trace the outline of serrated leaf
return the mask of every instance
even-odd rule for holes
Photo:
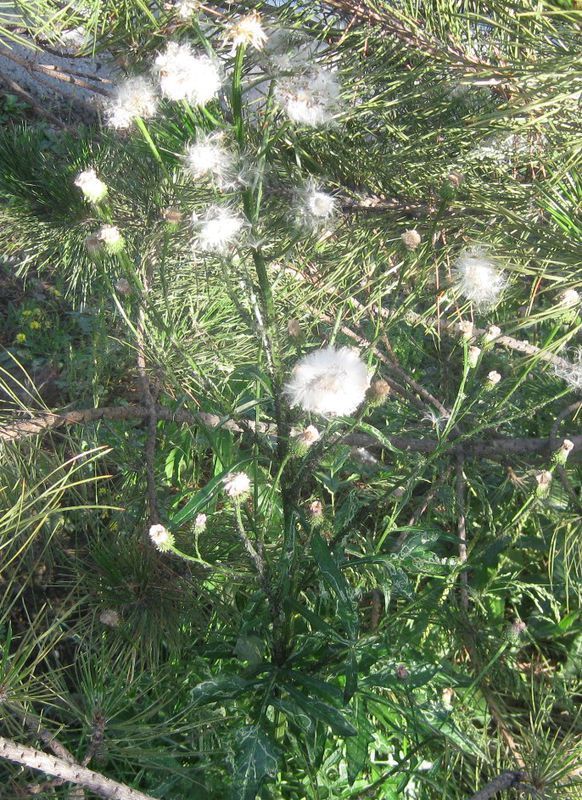
[[[269,778],[275,778],[277,774],[279,753],[278,748],[269,736],[257,726],[246,726],[236,733],[236,753],[234,767],[232,789],[232,800],[254,800],[264,781]]]
[[[229,472],[239,470],[251,460],[247,458],[232,464],[209,481],[202,489],[189,499],[185,506],[174,514],[170,520],[172,527],[176,527],[190,520],[202,509],[206,507],[211,497],[218,489],[224,478]]]
[[[314,557],[320,569],[323,579],[327,585],[341,602],[347,605],[351,605],[351,592],[348,584],[331,554],[327,544],[319,534],[314,533],[311,544]]]
[[[368,762],[368,750],[369,744],[373,741],[372,728],[369,722],[364,701],[360,697],[355,697],[353,707],[357,730],[357,735],[346,740],[346,753],[348,777],[350,787],[362,771]]]
[[[330,727],[333,732],[341,736],[347,737],[356,735],[357,731],[354,726],[339,709],[320,700],[303,695],[300,691],[292,687],[286,686],[287,690],[289,694],[301,709],[315,720],[321,721]]]

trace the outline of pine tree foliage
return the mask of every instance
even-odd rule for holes
[[[580,790],[580,539],[580,238],[580,14],[574,3],[429,0],[242,3],[89,0],[79,4],[22,3],[27,30],[48,42],[82,24],[88,52],[109,53],[118,65],[118,82],[140,75],[155,83],[151,66],[170,42],[186,45],[218,67],[222,90],[205,105],[159,96],[156,114],[118,130],[102,125],[54,135],[38,124],[7,126],[0,133],[0,279],[3,283],[0,366],[0,702],[2,735],[38,748],[54,735],[77,762],[158,798],[467,798],[502,774],[508,797],[575,798]],[[71,797],[71,788],[3,761],[1,797]],[[360,391],[344,347],[356,348],[371,385],[350,416],[304,411],[306,397],[330,395],[331,411]],[[188,170],[187,148],[215,134],[232,159],[217,179]],[[338,369],[293,389],[293,369],[307,355],[334,346]],[[74,181],[91,168],[108,189],[100,202],[89,202]],[[115,226],[123,239],[107,239],[102,226]],[[207,228],[218,207],[222,223]]]

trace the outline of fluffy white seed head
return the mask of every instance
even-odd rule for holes
[[[205,105],[218,95],[221,85],[221,80],[218,68],[212,59],[205,55],[196,55],[188,44],[179,44],[175,42],[169,42],[165,50],[157,56],[154,62],[153,70],[159,81],[161,91],[163,95],[174,101],[186,100],[196,106]]]
[[[104,199],[108,191],[107,185],[99,179],[94,169],[89,169],[79,173],[74,182],[76,186],[80,188],[86,200],[92,203],[97,203]]]
[[[336,211],[337,205],[336,200],[329,194],[318,189],[315,183],[309,182],[305,187],[297,193],[297,218],[300,225],[314,231],[322,228],[332,219]]]
[[[250,46],[257,50],[262,50],[268,38],[266,33],[262,25],[262,18],[258,13],[253,12],[240,18],[230,26],[225,37],[225,41],[232,44],[231,56],[235,54],[239,45]]]
[[[175,541],[174,537],[162,524],[153,524],[149,530],[149,537],[156,548],[161,552],[166,552],[172,549]]]
[[[251,486],[250,478],[243,472],[236,473],[228,473],[223,480],[224,490],[227,495],[232,499],[239,499],[249,493]]]
[[[499,372],[495,371],[490,371],[487,376],[487,381],[490,387],[497,385],[501,381],[501,376]]]
[[[218,132],[200,136],[196,142],[189,145],[185,154],[185,168],[188,174],[196,180],[206,177],[212,178],[217,187],[224,190],[233,187],[236,183],[236,162],[234,154],[225,146],[223,134]]]
[[[235,244],[245,225],[245,220],[227,207],[219,206],[210,206],[202,217],[198,217],[194,212],[192,220],[197,229],[196,243],[201,250],[209,252],[225,253]]]
[[[580,302],[580,294],[576,290],[572,288],[568,288],[560,295],[559,302],[560,306],[567,308],[572,308],[578,306]]]
[[[459,332],[464,339],[470,340],[473,336],[474,326],[472,322],[467,320],[463,320],[458,323],[457,327]]]
[[[292,122],[312,127],[324,126],[331,123],[335,114],[339,111],[340,101],[340,85],[337,76],[332,72],[319,67],[315,67],[307,73],[281,78],[278,82],[275,92],[276,99]]]
[[[148,119],[155,115],[157,108],[157,98],[155,89],[149,81],[142,77],[131,77],[118,86],[115,96],[106,104],[105,111],[108,124],[115,129],[128,129],[136,118]]]
[[[294,368],[291,376],[284,390],[291,406],[301,406],[305,411],[323,415],[350,415],[363,403],[370,382],[371,376],[366,365],[361,359],[357,351],[348,347],[336,348],[331,346],[310,353],[300,359]]]
[[[200,4],[199,0],[179,0],[175,5],[175,10],[178,17],[182,20],[189,20],[200,8]]]
[[[103,245],[106,251],[113,254],[121,251],[124,246],[124,239],[119,229],[113,225],[105,224],[97,231],[97,237]]]
[[[481,353],[481,349],[476,346],[471,346],[468,350],[468,365],[472,368],[476,367]]]
[[[501,334],[501,330],[498,326],[494,325],[490,325],[487,330],[485,334],[484,338],[486,342],[490,342],[498,338]]]
[[[456,288],[459,293],[477,306],[482,308],[495,305],[506,282],[503,276],[496,268],[493,262],[487,258],[482,248],[474,248],[462,252],[455,263],[454,270],[456,282]]]

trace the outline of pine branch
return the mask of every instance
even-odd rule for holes
[[[523,773],[516,771],[506,771],[494,779],[468,800],[488,800],[499,792],[513,787],[517,787],[521,782],[523,777]]]
[[[108,800],[155,800],[151,796],[115,781],[78,764],[70,762],[58,757],[48,755],[43,752],[0,736],[0,757],[17,764],[31,768],[87,789]]]

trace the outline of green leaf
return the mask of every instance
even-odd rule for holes
[[[323,579],[328,586],[342,603],[351,606],[351,595],[350,588],[347,582],[331,554],[327,544],[319,534],[315,533],[312,539],[312,550],[314,557],[320,568]]]
[[[313,719],[323,722],[331,728],[333,732],[341,736],[347,737],[356,735],[357,731],[354,726],[339,709],[320,700],[303,695],[300,691],[287,685],[286,689],[289,694],[301,709]]]
[[[238,696],[246,690],[252,683],[237,676],[224,676],[208,680],[201,683],[194,687],[190,693],[191,700],[193,705],[198,707],[212,702],[232,699]]]
[[[232,791],[232,800],[254,800],[264,781],[269,778],[275,778],[277,774],[279,753],[278,749],[270,737],[257,726],[246,726],[236,733],[236,753],[233,776]]]
[[[217,490],[223,479],[229,472],[238,471],[252,459],[245,458],[231,465],[213,478],[198,492],[187,502],[185,506],[171,517],[170,522],[172,527],[176,527],[190,520],[202,509],[206,507],[212,496]]]
[[[362,698],[356,697],[353,704],[354,715],[357,727],[357,735],[346,740],[346,751],[348,778],[349,785],[352,785],[364,768],[368,761],[368,746],[373,740],[372,727],[368,719],[365,702]]]

